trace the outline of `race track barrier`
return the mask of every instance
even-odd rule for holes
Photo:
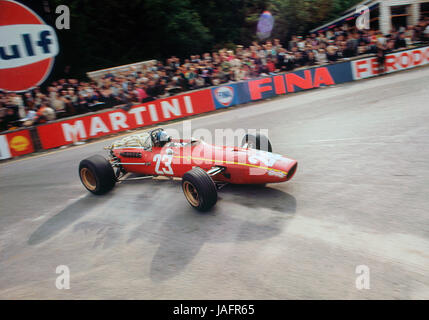
[[[358,80],[376,76],[378,72],[377,56],[370,56],[349,61],[303,69],[281,74],[272,75],[255,79],[222,85],[215,87],[188,92],[138,105],[133,106],[129,111],[125,111],[120,108],[56,121],[34,127],[4,133],[0,135],[0,160],[6,159],[31,153],[40,149],[49,149],[71,144],[75,142],[103,136],[160,123],[171,120],[221,109],[286,94]],[[429,64],[429,45],[412,49],[403,50],[386,55],[386,74]]]
[[[35,151],[33,142],[33,138],[30,133],[30,129],[23,129],[21,130],[12,131],[4,134],[0,135],[0,160],[2,160],[27,154],[31,153]]]
[[[350,67],[350,62],[341,62],[341,63],[305,69],[292,72],[259,78],[237,83],[223,85],[211,89],[215,105],[217,109],[229,107],[236,105],[265,99],[280,95],[341,83],[353,81],[353,77]]]
[[[429,47],[422,47],[420,48],[410,49],[386,55],[385,62],[385,73],[390,73],[405,70],[424,65],[429,64]],[[356,80],[364,79],[378,75],[378,64],[376,56],[363,59],[355,60],[351,62],[351,67],[353,74],[353,79]]]
[[[40,125],[37,129],[41,144],[43,149],[49,149],[73,143],[77,141],[89,139],[146,126],[171,120],[215,110],[215,109],[209,88],[197,91],[190,92],[159,100],[155,100],[147,103],[134,106],[128,111],[117,109],[96,114],[88,115],[58,122]]]

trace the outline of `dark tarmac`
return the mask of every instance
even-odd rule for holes
[[[246,186],[227,186],[219,191],[219,200],[213,211],[204,214],[194,211],[185,200],[179,181],[157,180],[127,181],[120,184],[110,193],[100,197],[89,194],[80,183],[77,170],[79,161],[93,154],[107,155],[103,148],[118,137],[0,164],[0,299],[429,299],[429,67],[415,70],[279,98],[192,119],[192,130],[205,128],[213,133],[215,129],[267,129],[275,152],[299,160],[298,172],[290,182],[269,185],[265,188]],[[70,268],[70,290],[56,289],[56,267],[64,264]],[[370,272],[370,289],[356,289],[356,266],[367,265]],[[162,126],[168,129],[182,129],[182,122]]]

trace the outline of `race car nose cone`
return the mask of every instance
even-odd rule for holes
[[[288,174],[287,172],[286,182],[287,181],[291,179],[292,179],[296,172],[298,164],[297,161],[294,160],[291,164],[290,163],[287,170]]]

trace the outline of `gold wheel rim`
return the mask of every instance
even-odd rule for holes
[[[96,179],[93,173],[87,168],[82,168],[80,172],[83,184],[90,190],[93,191],[96,189]]]
[[[194,185],[188,181],[185,181],[183,185],[184,193],[187,199],[191,204],[192,206],[196,207],[198,206],[200,202],[199,198],[198,193]]]

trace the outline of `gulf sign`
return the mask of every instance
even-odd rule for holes
[[[54,62],[54,57],[59,53],[59,47],[57,37],[53,28],[45,23],[37,14],[27,7],[17,2],[8,0],[0,0],[0,90],[20,92],[28,90],[39,85],[48,77]]]
[[[398,52],[386,55],[385,60],[385,72],[389,73],[412,68],[424,65],[429,64],[429,47],[422,47]],[[368,78],[377,75],[379,66],[378,65],[377,56],[353,61],[351,63],[353,73],[353,77],[355,80]]]
[[[76,141],[99,137],[110,134],[146,126],[192,115],[211,111],[215,109],[210,88],[198,91],[192,92],[135,106],[131,108],[128,112],[121,109],[112,110],[104,112],[43,125],[37,127],[38,134],[43,148],[48,149],[64,145],[70,144]]]
[[[34,152],[34,148],[29,130],[22,130],[13,132],[4,135],[0,135],[0,160],[6,159],[27,154]]]

